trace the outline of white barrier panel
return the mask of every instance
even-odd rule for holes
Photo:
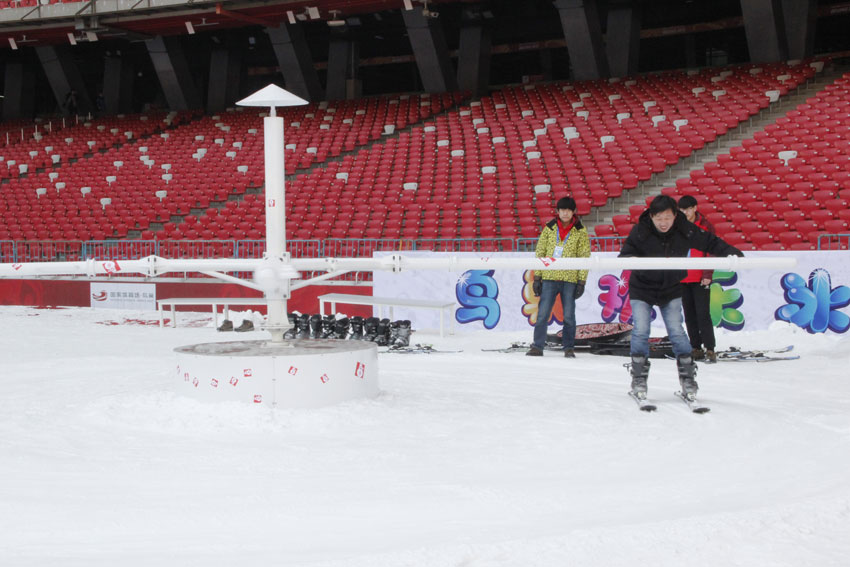
[[[282,408],[316,408],[356,399],[376,397],[379,391],[376,344],[367,341],[321,340],[304,339],[273,343],[269,341],[242,341],[200,344],[175,348],[177,363],[175,374],[178,393],[207,401],[238,402]]]
[[[786,321],[813,333],[827,332],[844,333],[850,328],[850,263],[846,262],[847,251],[805,252],[747,252],[746,260],[759,261],[778,258],[796,259],[797,266],[758,270],[715,271],[711,290],[712,316],[716,326],[733,331],[766,329],[776,321]],[[477,264],[478,269],[446,271],[410,269],[395,273],[374,271],[373,294],[377,296],[457,302],[455,312],[456,328],[462,331],[490,329],[504,331],[531,330],[537,314],[537,299],[531,292],[532,270],[500,270],[498,259],[528,258],[530,253],[493,253],[490,257],[494,270]],[[576,323],[613,322],[628,322],[631,316],[628,291],[628,272],[600,262],[600,269],[589,272],[585,294],[576,302]],[[439,317],[427,311],[397,307],[394,314],[397,319],[411,319],[414,329],[438,329]],[[447,256],[473,260],[479,257],[479,253],[438,254],[426,252],[408,252],[404,255],[413,258],[421,257],[424,262]],[[549,332],[559,331],[561,324],[561,308],[558,300]],[[594,253],[594,257],[615,260],[616,253]],[[375,253],[376,259],[389,253]]]

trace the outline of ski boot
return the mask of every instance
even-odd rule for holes
[[[284,339],[292,339],[296,337],[296,322],[298,315],[295,313],[288,313],[287,316],[290,328],[286,330],[283,336]]]
[[[391,340],[390,344],[397,348],[409,346],[411,332],[411,324],[409,320],[401,320],[393,323],[394,329],[394,335]]]
[[[332,338],[339,339],[347,339],[348,335],[350,322],[347,317],[344,317],[335,321],[334,333]]]
[[[352,340],[363,340],[364,336],[364,321],[362,317],[358,316],[355,316],[350,319],[351,335],[349,338]]]
[[[386,346],[389,344],[390,332],[390,323],[389,319],[385,318],[378,323],[376,337],[375,341],[378,346]]]
[[[369,317],[364,320],[363,325],[363,340],[375,342],[377,338],[377,333],[379,321],[378,317]]]
[[[322,338],[322,317],[317,314],[313,314],[309,320],[309,338],[314,339],[318,339]]]
[[[631,392],[638,400],[645,400],[647,395],[647,386],[648,374],[651,364],[649,360],[646,356],[638,355],[631,355],[631,363],[626,365],[628,366],[632,380],[631,383]]]
[[[232,321],[228,319],[225,319],[222,323],[217,329],[217,331],[223,332],[228,331],[233,331],[234,329]]]
[[[296,321],[296,338],[300,339],[304,339],[309,338],[310,334],[310,327],[309,322],[310,316],[306,314],[302,314]]]
[[[677,365],[678,373],[683,395],[690,401],[694,401],[698,390],[698,385],[695,379],[697,368],[692,356],[689,354],[677,356]]]
[[[395,342],[398,336],[398,329],[401,322],[397,320],[390,323],[389,328],[389,336],[387,341],[387,345],[391,348],[395,348]]]
[[[325,316],[322,320],[321,325],[321,339],[334,338],[334,333],[336,322],[336,317],[333,313]]]

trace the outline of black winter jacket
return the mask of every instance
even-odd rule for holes
[[[693,248],[720,257],[732,255],[743,256],[742,252],[711,233],[705,231],[688,221],[683,213],[678,212],[672,227],[664,234],[655,229],[648,210],[643,212],[638,222],[632,229],[620,252],[618,257],[687,257],[689,250]],[[687,275],[687,270],[633,270],[629,279],[630,298],[640,300],[653,305],[660,305],[682,296],[681,280]]]

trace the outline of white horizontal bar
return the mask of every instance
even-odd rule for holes
[[[481,257],[439,255],[433,258],[411,257],[398,254],[377,258],[332,258],[298,259],[291,261],[296,271],[343,269],[351,271],[376,270],[442,270],[455,271],[496,269],[517,270],[616,270],[711,269],[735,271],[749,269],[788,269],[796,266],[796,257],[735,257],[665,258],[628,258],[593,256],[586,258],[559,258]]]
[[[617,270],[708,269],[734,271],[758,269],[783,270],[792,268],[797,264],[794,256],[752,257],[650,258],[628,258],[593,256],[588,258],[480,257],[441,255],[427,258],[395,254],[377,258],[304,258],[291,260],[291,268],[297,271],[445,270],[454,271],[500,269],[511,270]],[[256,259],[166,259],[151,256],[138,260],[23,263],[19,264],[0,264],[0,278],[66,275],[105,275],[121,273],[137,273],[153,277],[171,272],[252,272],[262,267],[286,265],[280,262]]]

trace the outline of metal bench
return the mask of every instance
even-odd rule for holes
[[[378,317],[383,317],[383,306],[389,306],[389,318],[393,321],[393,306],[432,309],[440,310],[440,336],[444,337],[445,313],[457,305],[453,302],[399,298],[374,297],[375,296],[332,293],[319,296],[320,315],[325,316],[325,303],[330,303],[330,312],[335,312],[337,303],[352,305],[370,305],[378,308]],[[450,334],[454,334],[454,321],[450,312],[449,320],[451,321]]]
[[[255,305],[259,306],[266,305],[266,301],[265,297],[251,298],[244,297],[240,298],[227,298],[220,297],[216,298],[175,298],[161,299],[157,300],[157,304],[159,315],[159,326],[164,327],[163,311],[165,306],[170,306],[172,327],[176,327],[176,311],[175,307],[179,305],[211,305],[216,329],[219,325],[218,318],[218,306],[222,304],[223,308],[224,319],[229,319],[229,307],[232,305]]]

